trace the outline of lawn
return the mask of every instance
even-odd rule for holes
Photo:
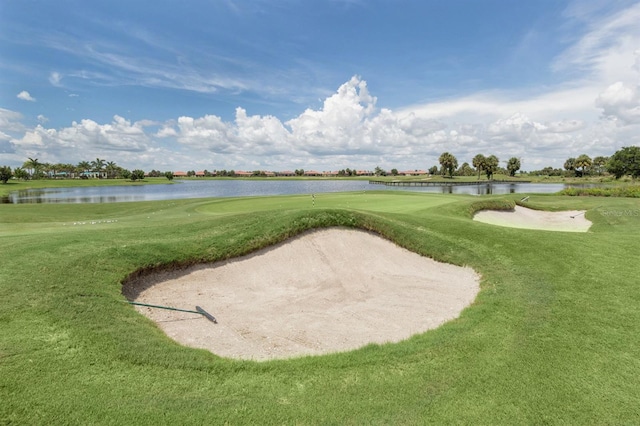
[[[313,206],[309,196],[177,200],[139,203],[0,205],[0,242],[3,254],[0,266],[0,424],[341,424],[507,423],[640,424],[640,294],[637,261],[640,237],[640,199],[530,195],[529,205],[546,210],[588,209],[586,217],[594,222],[589,233],[568,233],[504,228],[473,222],[470,215],[479,204],[511,204],[523,195],[479,197],[401,192],[368,191],[364,193],[319,194]],[[283,240],[310,228],[342,226],[372,230],[408,249],[442,261],[474,267],[482,276],[481,291],[474,303],[456,320],[397,344],[371,345],[348,353],[266,362],[236,361],[178,345],[126,303],[121,293],[121,281],[136,271],[231,258]]]

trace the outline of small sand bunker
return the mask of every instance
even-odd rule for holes
[[[124,291],[128,298],[137,302],[191,309],[198,305],[217,318],[218,323],[214,324],[200,315],[136,306],[137,310],[156,322],[170,337],[187,346],[207,349],[221,356],[242,359],[262,360],[329,353],[356,349],[370,343],[397,342],[440,325],[458,316],[465,307],[471,304],[479,290],[479,276],[471,269],[437,262],[402,248],[374,234],[362,231],[331,228],[307,233],[281,244],[235,260],[200,266],[185,271],[161,272],[126,285]]]
[[[568,211],[552,212],[535,210],[519,206],[515,206],[515,210],[509,211],[484,210],[476,213],[473,220],[489,224],[508,227],[541,230],[572,232],[587,232],[592,223],[584,217],[585,211],[574,210]]]

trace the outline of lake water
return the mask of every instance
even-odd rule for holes
[[[492,194],[527,193],[553,193],[561,190],[569,185],[561,184],[513,183],[506,184],[500,183],[465,186],[398,187],[374,184],[361,180],[233,180],[177,180],[172,184],[163,184],[123,186],[79,187],[23,190],[14,192],[2,198],[2,202],[18,204],[27,203],[104,203],[216,197],[234,197],[280,195],[381,190],[481,195]]]

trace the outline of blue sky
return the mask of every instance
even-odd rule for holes
[[[368,168],[425,169],[437,163],[438,154],[449,150],[462,164],[478,153],[497,155],[503,162],[514,156],[521,158],[524,170],[561,165],[568,156],[609,155],[621,147],[640,144],[640,2],[620,0],[598,1],[427,0],[334,0],[54,1],[0,0],[0,164],[19,166],[29,157],[52,163],[69,163],[102,158],[128,168],[169,170],[214,169],[257,170]]]

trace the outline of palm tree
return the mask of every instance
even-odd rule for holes
[[[105,166],[105,160],[98,158],[96,158],[96,160],[91,162],[91,166],[93,171],[98,172],[98,176],[101,177],[100,173]]]
[[[585,174],[591,166],[592,165],[592,161],[590,157],[586,154],[582,154],[575,160],[575,164],[576,170],[580,167],[580,175],[584,177]]]
[[[480,175],[482,171],[486,161],[486,159],[483,154],[478,154],[472,159],[472,164],[476,169],[478,173],[478,180],[480,179]]]
[[[492,156],[487,157],[483,167],[489,181],[493,179],[493,175],[497,170],[499,166],[499,158],[494,155],[490,155]]]
[[[41,165],[41,169],[48,177],[55,176],[55,170],[54,166],[50,163],[44,163]]]
[[[509,172],[510,176],[515,176],[515,173],[520,169],[521,165],[520,159],[516,157],[511,157],[513,158],[510,158],[507,164],[507,169]]]
[[[81,161],[83,162],[79,162],[77,166],[78,171],[85,176],[86,176],[91,168],[91,164],[90,163],[86,161]]]
[[[56,163],[50,165],[51,175],[51,177],[56,178],[61,177],[63,172],[66,172],[66,165],[62,163]]]
[[[564,168],[568,171],[575,171],[576,169],[576,159],[572,157],[566,160],[564,164]]]
[[[115,177],[115,173],[118,167],[115,162],[111,161],[109,161],[108,163],[107,161],[105,168],[107,172],[107,177],[109,178],[113,178]]]
[[[61,170],[67,173],[67,177],[74,177],[74,173],[76,173],[77,169],[77,167],[72,164],[66,163],[64,164],[62,164]]]
[[[31,178],[37,178],[39,170],[42,165],[38,160],[37,158],[33,159],[35,158],[28,157],[28,161],[27,161],[23,164],[23,168],[28,169],[30,172]]]
[[[595,171],[598,175],[602,175],[609,158],[605,156],[598,156],[593,159],[593,166],[595,170]]]
[[[442,167],[443,176],[445,173],[445,171],[448,172],[450,177],[453,177],[453,173],[458,166],[457,158],[448,152],[443,152],[439,158],[439,161]]]

